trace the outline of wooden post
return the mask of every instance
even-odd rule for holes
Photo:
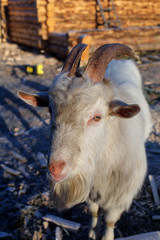
[[[80,35],[78,39],[78,43],[83,43],[88,45],[84,52],[83,53],[81,59],[81,64],[82,66],[87,64],[89,58],[90,44],[91,46],[92,37],[88,35],[83,34],[81,35]]]

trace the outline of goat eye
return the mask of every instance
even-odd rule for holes
[[[101,117],[100,116],[96,116],[92,118],[94,119],[93,120],[97,122],[101,120]]]

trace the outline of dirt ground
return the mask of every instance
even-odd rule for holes
[[[31,92],[35,92],[47,90],[56,74],[60,72],[63,63],[54,58],[41,52],[30,49],[19,47],[15,44],[4,43],[0,45],[0,176],[0,230],[6,234],[6,238],[1,238],[2,234],[0,231],[0,239],[27,240],[50,240],[55,239],[56,224],[46,222],[43,218],[45,215],[50,214],[57,215],[75,222],[81,223],[81,228],[77,234],[72,233],[66,229],[62,229],[63,239],[77,240],[88,239],[87,235],[89,230],[91,219],[87,204],[81,204],[71,209],[60,214],[52,208],[52,204],[49,198],[49,189],[48,182],[46,178],[46,161],[47,157],[49,136],[48,132],[49,116],[47,109],[43,108],[34,108],[27,105],[18,98],[16,93],[18,89]],[[148,172],[143,189],[134,201],[128,213],[124,213],[120,220],[116,225],[115,232],[116,237],[123,237],[141,233],[160,230],[160,221],[153,219],[155,215],[160,215],[160,205],[155,203],[153,197],[151,187],[148,180],[148,174],[153,175],[160,194],[160,60],[160,53],[148,53],[148,55],[142,56],[142,64],[137,65],[143,77],[145,93],[150,104],[153,121],[153,129],[146,144],[146,148],[148,161]],[[44,75],[40,75],[26,74],[24,66],[30,64],[34,65],[43,63],[44,69]]]

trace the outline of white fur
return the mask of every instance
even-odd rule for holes
[[[146,140],[147,137],[150,132],[152,124],[151,123],[151,118],[148,104],[147,103],[143,94],[142,83],[141,75],[140,74],[138,69],[135,64],[132,60],[123,60],[119,61],[115,60],[112,60],[109,64],[107,68],[105,73],[104,78],[108,78],[112,80],[113,85],[113,89],[118,94],[117,98],[120,94],[120,99],[125,101],[129,103],[137,103],[141,108],[142,115],[144,119],[145,123],[144,125],[145,127],[144,139]]]
[[[90,202],[91,212],[93,217],[92,228],[89,235],[94,239],[98,239],[98,208],[103,208],[107,229],[101,240],[113,240],[114,236],[114,227],[115,223],[119,218],[123,211],[128,210],[131,204],[133,199],[141,188],[146,174],[147,166],[145,148],[144,144],[151,129],[151,119],[148,105],[143,94],[141,77],[137,67],[131,60],[112,60],[109,64],[105,73],[104,81],[96,83],[84,73],[79,77],[68,77],[68,73],[62,71],[54,80],[47,96],[45,95],[45,104],[42,104],[43,94],[35,96],[18,92],[20,97],[29,104],[46,106],[46,97],[49,95],[49,104],[51,112],[50,137],[50,150],[49,163],[51,186],[54,192],[53,199],[55,206],[59,209],[64,209],[69,208],[81,202],[86,201]],[[51,171],[59,172],[58,177],[59,181],[55,182],[54,172]],[[132,118],[126,118],[126,109],[129,109],[128,116]],[[120,112],[114,111],[116,106]],[[96,116],[100,117],[100,120],[95,120]],[[55,171],[58,162],[59,168]],[[59,171],[60,168],[63,162],[63,168]],[[140,106],[140,112],[138,112]]]
[[[83,201],[88,201],[91,205],[91,213],[93,211],[95,204],[106,211],[105,218],[107,226],[107,230],[102,240],[113,240],[113,233],[114,225],[123,211],[128,210],[134,197],[141,188],[146,172],[147,167],[144,143],[151,129],[151,121],[149,108],[142,92],[142,82],[140,74],[135,64],[130,60],[117,61],[112,59],[108,66],[104,78],[109,79],[101,83],[94,83],[84,74],[81,78],[77,78],[67,85],[67,79],[61,75],[59,80],[55,82],[53,89],[50,90],[50,94],[54,100],[56,91],[57,116],[56,121],[58,126],[51,145],[51,164],[53,159],[62,159],[66,161],[66,166],[64,170],[69,172],[68,177],[65,181],[56,184],[54,199],[58,208],[68,208]],[[120,100],[128,104],[138,104],[142,110],[136,116],[126,119],[110,115],[109,103],[115,100]],[[97,233],[95,226],[97,221],[94,213],[94,220],[90,234],[95,240]],[[101,114],[101,120],[92,124],[88,124],[96,114]]]

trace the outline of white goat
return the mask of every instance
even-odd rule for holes
[[[141,188],[146,172],[147,164],[144,143],[149,133],[151,126],[149,108],[142,93],[141,78],[138,70],[135,64],[129,60],[112,60],[116,55],[124,54],[135,56],[134,52],[127,46],[120,44],[114,44],[104,45],[97,50],[89,61],[85,71],[81,73],[78,67],[82,53],[87,46],[83,44],[78,44],[70,53],[63,67],[62,71],[55,79],[48,93],[29,94],[19,91],[18,93],[19,97],[29,104],[37,106],[49,106],[51,113],[51,128],[49,166],[49,173],[51,182],[51,186],[54,192],[53,199],[55,206],[59,209],[64,209],[69,208],[83,201],[89,201],[91,212],[93,218],[92,225],[89,235],[92,239],[98,239],[98,208],[103,208],[107,229],[104,235],[101,239],[106,240],[113,240],[114,236],[114,226],[123,211],[128,210],[134,197]]]

